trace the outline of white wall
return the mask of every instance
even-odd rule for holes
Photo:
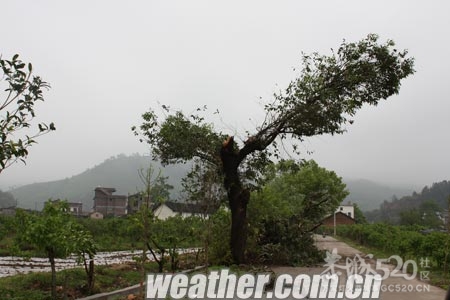
[[[354,213],[354,209],[353,205],[341,205],[337,208],[336,212],[341,212],[352,218],[356,217],[355,216]]]

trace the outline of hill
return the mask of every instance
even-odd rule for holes
[[[154,168],[161,168],[163,176],[169,177],[167,182],[175,187],[170,197],[177,198],[180,192],[180,182],[182,178],[188,170],[188,166],[184,165],[172,165],[164,167],[147,156],[135,155],[130,156],[122,155],[117,156],[109,158],[102,163],[75,176],[61,180],[26,185],[9,191],[17,200],[19,207],[33,209],[41,209],[44,202],[51,198],[54,199],[66,199],[71,202],[83,202],[83,211],[90,211],[93,206],[94,189],[99,186],[106,187],[113,187],[117,190],[116,194],[122,195],[133,194],[142,189],[143,185],[138,174],[138,170],[148,168],[150,163]]]
[[[414,208],[417,208],[426,201],[434,200],[440,209],[444,210],[448,209],[448,200],[450,196],[450,181],[445,180],[437,183],[434,183],[430,186],[426,186],[418,193],[414,191],[411,195],[398,198],[394,198],[390,201],[384,201],[378,209],[366,213],[367,219],[372,222],[383,221],[396,224],[400,219],[400,212],[410,210]]]
[[[359,207],[362,211],[369,211],[374,210],[379,208],[382,203],[386,200],[390,200],[396,197],[399,197],[413,193],[413,188],[397,187],[389,186],[364,179],[344,179],[343,181],[345,182],[350,193],[348,197],[343,201],[345,202],[349,201],[353,203],[357,203]]]
[[[99,186],[116,188],[116,194],[132,194],[142,189],[142,184],[138,174],[138,169],[147,168],[151,162],[153,168],[161,168],[163,176],[169,176],[168,183],[175,187],[170,196],[174,199],[178,198],[181,190],[180,183],[182,178],[190,168],[185,165],[171,165],[163,167],[158,163],[153,161],[148,156],[134,155],[130,156],[122,155],[109,158],[100,164],[79,174],[66,179],[48,182],[30,184],[9,191],[17,200],[20,207],[34,209],[41,209],[45,201],[49,199],[66,199],[73,202],[83,202],[83,210],[90,211],[93,206],[94,189]],[[344,180],[351,194],[345,200],[353,203],[357,203],[362,211],[369,211],[379,208],[383,201],[388,199],[392,199],[394,195],[399,196],[410,194],[413,191],[403,188],[390,187],[367,180],[361,179],[357,180]]]

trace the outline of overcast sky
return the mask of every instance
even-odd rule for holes
[[[301,67],[301,52],[330,54],[330,48],[337,48],[343,39],[356,42],[370,33],[378,33],[382,40],[393,39],[400,49],[406,48],[416,60],[416,74],[404,81],[399,95],[390,98],[377,107],[366,107],[358,113],[354,123],[345,135],[330,137],[326,136],[309,138],[302,145],[305,159],[311,159],[347,178],[364,178],[384,183],[422,186],[450,178],[450,103],[449,99],[450,71],[450,1],[299,1],[149,1],[1,1],[0,52],[6,59],[17,53],[25,62],[32,62],[35,72],[51,84],[52,88],[45,95],[46,102],[37,105],[37,120],[55,122],[57,131],[43,137],[30,150],[27,165],[15,164],[0,175],[0,188],[6,189],[14,185],[60,179],[77,174],[116,154],[148,153],[147,147],[139,143],[130,130],[131,125],[140,125],[140,114],[160,102],[189,112],[205,104],[212,110],[220,109],[222,120],[216,126],[228,133],[241,135],[260,123],[263,116],[260,97],[265,101],[271,101],[273,93],[285,88],[297,73],[292,69]],[[315,151],[311,156],[305,151]]]

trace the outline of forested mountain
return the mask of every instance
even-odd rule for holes
[[[138,169],[147,168],[150,164],[156,169],[162,168],[162,175],[168,177],[168,183],[174,187],[171,194],[171,199],[179,199],[181,189],[181,180],[189,169],[188,165],[171,165],[164,167],[147,156],[135,155],[130,156],[119,155],[108,159],[102,163],[79,174],[62,180],[26,185],[9,191],[17,201],[19,207],[34,209],[41,209],[44,202],[50,198],[55,199],[66,199],[70,201],[83,203],[83,210],[90,211],[93,206],[94,189],[99,186],[116,188],[116,194],[126,195],[135,193],[143,188],[138,173]],[[344,180],[351,194],[343,202],[351,201],[358,204],[362,211],[369,211],[378,208],[383,204],[383,211],[395,212],[397,207],[409,207],[413,205],[420,205],[419,195],[423,195],[423,199],[437,199],[440,205],[444,205],[446,195],[450,194],[450,183],[446,181],[434,185],[430,188],[424,188],[420,194],[414,193],[412,189],[397,187],[390,187],[367,180],[362,179],[356,180]],[[15,205],[15,200],[8,197],[0,203],[0,207]],[[377,218],[382,212],[378,209],[367,214],[372,219]],[[413,193],[407,197],[401,196]],[[387,202],[392,199],[396,201]]]
[[[390,200],[394,197],[401,197],[412,193],[414,189],[412,187],[410,188],[393,186],[389,186],[364,179],[344,179],[344,183],[345,182],[350,193],[348,197],[343,202],[350,201],[353,203],[357,203],[359,207],[362,211],[369,211],[374,210],[379,208],[382,203],[386,200]]]
[[[71,202],[83,202],[83,211],[90,211],[93,206],[94,189],[99,186],[106,187],[112,187],[117,190],[116,194],[123,195],[132,194],[142,190],[143,185],[139,177],[138,170],[147,168],[150,164],[157,169],[162,168],[162,175],[168,177],[168,184],[175,186],[170,197],[175,198],[179,197],[181,179],[190,168],[185,165],[173,165],[162,167],[159,163],[152,161],[150,157],[138,155],[127,156],[123,155],[109,158],[102,163],[78,175],[61,180],[27,185],[9,191],[16,198],[19,207],[34,209],[41,209],[45,201],[49,199],[66,199]]]
[[[393,223],[398,223],[400,219],[400,213],[406,211],[416,208],[419,208],[425,201],[434,201],[442,209],[448,209],[448,200],[450,196],[450,181],[445,180],[441,182],[434,183],[430,186],[425,186],[420,193],[414,192],[410,195],[399,198],[394,197],[391,201],[385,201],[380,205],[379,209],[365,213],[368,220],[373,222],[382,221]]]

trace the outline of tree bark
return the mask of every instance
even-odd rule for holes
[[[249,198],[249,192],[241,188],[241,192],[236,196],[231,199],[230,206],[232,215],[231,234],[230,243],[232,256],[235,263],[240,264],[245,262],[245,253],[247,237],[247,219],[246,215],[247,209],[247,205]]]
[[[95,278],[94,273],[95,275],[94,266],[95,268],[94,261],[94,257],[90,255],[89,256],[89,260],[88,277],[88,291],[90,295],[93,291],[95,282]]]
[[[224,175],[224,185],[226,189],[230,208],[232,216],[231,225],[230,247],[233,260],[237,265],[245,262],[245,250],[247,238],[247,220],[246,216],[248,203],[250,195],[249,191],[243,187],[238,174],[238,168],[241,161],[238,154],[234,149],[234,144],[233,137],[229,137],[224,143],[221,150],[222,167]]]
[[[52,299],[56,299],[56,273],[55,260],[55,256],[52,250],[50,248],[48,251],[48,255],[51,267],[51,295]]]

